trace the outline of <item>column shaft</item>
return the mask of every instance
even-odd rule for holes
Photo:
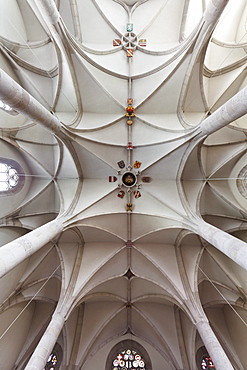
[[[48,0],[35,0],[37,6],[46,22],[49,24],[53,24],[53,25],[57,24],[60,18],[60,15],[58,10],[55,4],[55,2]]]
[[[211,0],[208,4],[204,15],[205,25],[209,26],[213,24],[214,25],[219,18],[223,11],[229,0]]]
[[[208,117],[203,121],[201,123],[200,127],[202,131],[201,132],[200,136],[208,135],[222,128],[230,123],[246,114],[247,114],[247,87],[246,87],[240,91]]]
[[[16,111],[26,116],[35,122],[41,125],[45,128],[54,133],[58,134],[62,127],[60,121],[53,115],[35,99],[6,73],[0,69],[0,100],[7,104],[11,107]]]
[[[0,277],[4,276],[8,272],[27,258],[37,251],[52,239],[63,230],[63,224],[61,219],[56,219],[28,233],[13,241],[8,243],[0,248]]]
[[[59,335],[63,327],[65,321],[63,315],[60,313],[55,313],[52,317],[51,321],[40,341],[37,346],[26,367],[25,366],[25,370],[44,370],[47,360],[53,349]]]
[[[210,325],[208,321],[205,317],[205,319],[200,319],[196,321],[196,325],[197,329],[206,348],[210,356],[211,357],[216,368],[217,369],[222,370],[220,369],[229,370],[234,370],[234,369],[224,351],[221,346]]]
[[[247,243],[246,243],[235,237],[213,226],[202,220],[199,220],[197,224],[197,233],[207,241],[214,246],[219,250],[230,258],[235,262],[246,270],[247,270]]]

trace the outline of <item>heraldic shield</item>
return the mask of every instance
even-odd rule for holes
[[[121,169],[125,168],[125,162],[122,160],[118,162],[117,163],[120,169],[121,167]]]

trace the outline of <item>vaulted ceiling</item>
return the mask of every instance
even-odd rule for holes
[[[247,288],[246,271],[196,234],[196,222],[200,218],[246,242],[247,187],[246,148],[247,121],[245,115],[207,137],[201,137],[201,123],[246,85],[246,26],[247,8],[245,0],[218,1],[221,5],[216,16],[210,14],[213,2],[200,0],[86,0],[76,1],[0,0],[1,12],[0,21],[1,49],[0,67],[62,123],[61,134],[47,130],[40,123],[20,113],[12,115],[0,109],[1,143],[1,157],[16,160],[25,172],[25,185],[17,194],[1,198],[1,245],[60,216],[64,221],[64,231],[57,237],[1,279],[1,317],[0,322],[2,365],[4,369],[23,369],[43,333],[57,305],[65,311],[66,324],[57,341],[63,349],[62,368],[94,369],[103,360],[102,370],[111,347],[123,339],[133,339],[145,347],[151,358],[153,369],[196,369],[196,351],[204,344],[195,330],[190,298],[202,305],[219,339],[236,369],[247,369],[245,361],[246,325],[247,315],[245,305]],[[123,184],[123,176],[128,171],[133,177],[134,185]],[[127,99],[132,99],[133,116],[126,116]],[[133,31],[126,30],[127,24],[133,25]],[[131,48],[133,57],[126,55]]]

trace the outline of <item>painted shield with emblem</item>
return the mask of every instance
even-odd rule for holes
[[[132,166],[135,168],[140,168],[140,167],[142,163],[139,161],[135,161],[134,165]]]
[[[115,176],[109,176],[109,182],[113,182],[117,181],[117,177]]]
[[[134,191],[134,195],[136,199],[137,198],[141,197],[141,193],[138,191]]]
[[[127,49],[126,52],[127,57],[133,57],[133,49]]]
[[[120,46],[121,44],[121,40],[119,39],[114,39],[113,42],[113,46]]]
[[[151,180],[151,178],[147,176],[143,177],[142,178],[142,182],[147,183],[149,183]]]
[[[125,162],[122,160],[118,162],[117,163],[119,167],[119,168],[123,169],[125,166]]]
[[[147,43],[146,40],[147,39],[140,39],[138,43],[140,45],[138,46],[142,46],[145,47]]]
[[[125,194],[126,193],[122,190],[121,189],[118,193],[118,197],[120,198],[124,198]]]

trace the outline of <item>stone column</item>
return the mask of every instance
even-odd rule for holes
[[[198,220],[196,227],[196,232],[203,238],[219,250],[230,258],[235,262],[246,270],[247,270],[247,243],[209,224],[203,220]]]
[[[247,114],[247,87],[246,87],[240,91],[208,117],[203,121],[202,121],[200,125],[201,130],[200,137],[206,136],[226,126],[230,123],[246,114]]]
[[[210,325],[205,315],[203,313],[203,316],[199,316],[195,318],[196,322],[195,323],[196,327],[205,346],[206,347],[209,354],[212,359],[215,366],[217,370],[234,370],[234,369],[224,351],[221,346]]]
[[[48,358],[52,351],[65,322],[64,317],[60,312],[57,313],[55,312],[52,317],[51,321],[37,346],[26,367],[25,366],[25,370],[43,370],[45,367]]]
[[[204,14],[204,21],[206,26],[215,25],[223,11],[229,0],[210,0],[208,4],[206,10]]]
[[[56,24],[57,24],[60,18],[60,15],[54,1],[46,0],[35,0],[35,2],[38,8],[46,22],[46,23],[55,25]]]
[[[36,123],[41,125],[48,130],[58,135],[62,127],[62,126],[59,120],[53,115],[34,98],[24,89],[7,74],[2,70],[0,68],[0,100],[7,104],[16,111],[26,116]]]
[[[58,218],[20,237],[13,241],[8,243],[0,248],[0,277],[4,276],[8,272],[27,258],[37,251],[57,235],[63,231],[63,222]]]

